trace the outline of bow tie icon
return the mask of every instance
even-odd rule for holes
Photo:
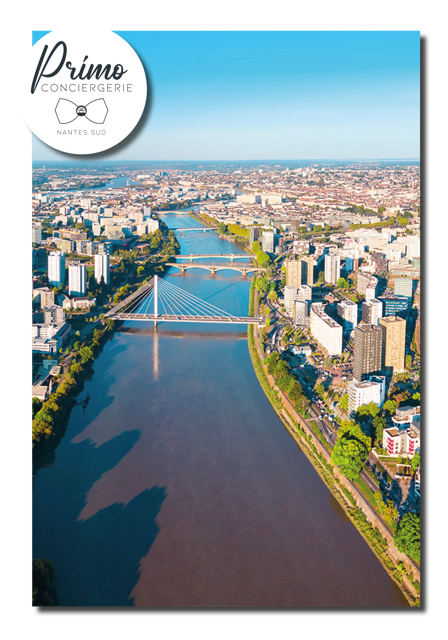
[[[85,106],[79,106],[67,99],[60,98],[56,106],[55,111],[58,120],[60,124],[66,124],[75,120],[76,118],[84,116],[93,123],[98,124],[103,124],[106,118],[108,111],[108,109],[104,99],[97,99],[89,103]]]

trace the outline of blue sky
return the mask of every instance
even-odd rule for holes
[[[419,158],[420,80],[420,34],[414,32],[118,32],[137,52],[150,76],[153,94],[151,112],[139,134],[128,144],[108,153],[111,159],[136,160],[341,159],[360,159]],[[65,157],[34,138],[33,157],[38,161]],[[33,42],[46,33],[34,32]]]

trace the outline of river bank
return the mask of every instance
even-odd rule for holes
[[[338,469],[331,464],[331,455],[307,423],[296,411],[283,392],[276,386],[275,381],[269,374],[264,364],[258,336],[258,329],[251,324],[248,328],[248,344],[250,356],[258,379],[266,395],[282,422],[301,450],[307,457],[327,487],[343,509],[347,516],[362,536],[381,563],[388,574],[399,587],[409,603],[412,607],[420,607],[420,573],[408,557],[396,549],[391,532],[386,528],[357,487],[340,473]],[[257,292],[255,288],[255,278],[253,278],[250,291],[249,315],[255,315],[257,304]]]

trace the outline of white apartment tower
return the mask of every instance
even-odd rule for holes
[[[65,281],[65,253],[56,251],[49,253],[48,260],[48,278],[52,286],[57,287],[61,284],[64,285]]]
[[[333,254],[326,254],[325,257],[325,281],[332,284],[336,284],[340,277],[340,256]]]
[[[86,295],[86,269],[85,265],[79,262],[75,262],[69,265],[69,295],[72,295],[82,297]]]
[[[95,269],[94,276],[95,274],[95,279],[99,284],[103,276],[105,284],[108,285],[110,281],[110,254],[96,254],[95,257]]]
[[[312,303],[310,313],[310,324],[311,334],[328,353],[328,355],[340,355],[342,351],[343,330],[341,325],[335,321],[326,314],[322,303]]]
[[[351,331],[357,326],[358,322],[358,307],[356,303],[350,300],[344,300],[339,302],[337,306],[337,314],[341,317],[343,326],[346,331]]]

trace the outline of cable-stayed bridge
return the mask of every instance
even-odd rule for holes
[[[156,326],[158,322],[185,322],[231,324],[263,324],[265,319],[261,317],[235,316],[201,299],[161,278],[155,276],[149,281],[106,313],[104,317],[116,320],[137,321],[152,321]]]

